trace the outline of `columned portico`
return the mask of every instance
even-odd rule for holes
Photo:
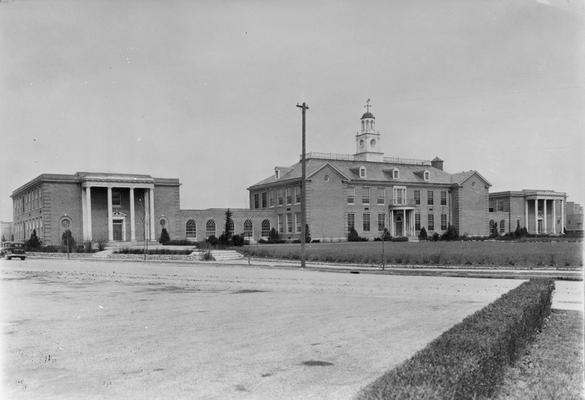
[[[111,241],[137,241],[137,228],[143,229],[144,227],[144,239],[153,241],[156,235],[155,227],[154,182],[153,178],[141,176],[139,179],[131,175],[127,176],[102,174],[98,176],[86,175],[82,182],[82,202],[83,236],[85,241],[95,240],[94,235],[102,231],[102,238]],[[94,232],[92,224],[100,215],[105,224],[98,226]],[[137,201],[141,205],[138,209],[141,214],[140,219],[143,223],[142,228],[137,223]],[[92,200],[98,202],[98,207],[92,210]],[[129,224],[129,238],[126,232]],[[92,199],[95,195],[98,198]]]
[[[525,225],[529,233],[534,234],[563,234],[565,223],[564,218],[564,200],[566,194],[549,191],[540,191],[536,192],[532,191],[529,195],[524,198],[524,215]],[[532,203],[535,206],[532,208]],[[559,207],[559,212],[556,211]]]
[[[393,236],[406,236],[408,237],[415,236],[415,229],[414,225],[415,217],[415,211],[414,207],[402,206],[404,207],[391,206],[389,210],[390,230],[390,234]]]

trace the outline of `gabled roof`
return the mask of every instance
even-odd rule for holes
[[[330,160],[315,158],[311,158],[306,161],[307,177],[310,177],[323,168],[329,166],[336,171],[346,179],[354,184],[365,183],[370,182],[374,184],[383,182],[399,184],[439,184],[444,185],[461,184],[475,174],[488,184],[490,183],[476,171],[468,171],[456,174],[451,174],[431,166],[412,165],[406,164],[387,162],[372,162],[357,160]],[[280,182],[285,183],[286,181],[297,180],[301,179],[301,164],[299,161],[287,169],[286,173],[282,173],[279,180],[273,175],[249,187],[248,190],[258,187],[267,186]],[[362,165],[366,168],[366,177],[360,178],[359,173],[359,169]],[[392,178],[392,170],[396,168],[399,172],[399,176],[396,180]],[[430,179],[425,182],[423,171],[427,170],[430,174]]]

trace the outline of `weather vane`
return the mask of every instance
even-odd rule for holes
[[[371,100],[368,98],[366,102],[366,106],[365,107],[368,113],[369,113],[369,110],[371,106],[370,103]]]

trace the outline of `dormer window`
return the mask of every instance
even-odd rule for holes
[[[430,172],[427,170],[426,169],[423,173],[423,177],[425,181],[429,181],[430,179]]]
[[[279,169],[275,169],[275,177],[277,180],[280,179],[280,171]]]
[[[359,171],[359,177],[362,178],[366,178],[366,168],[364,166],[360,166]]]
[[[399,177],[399,170],[397,168],[393,168],[392,173],[392,178],[394,179],[398,179]]]

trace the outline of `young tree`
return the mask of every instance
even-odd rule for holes
[[[171,241],[170,236],[166,228],[164,227],[163,226],[159,240],[160,243],[164,245],[168,244]]]
[[[226,238],[227,241],[229,242],[233,234],[234,225],[232,217],[232,213],[230,209],[228,208],[225,213],[225,221],[224,234]]]
[[[6,240],[4,234],[2,234],[1,241],[1,242],[5,242]]]
[[[349,229],[348,236],[348,241],[359,241],[360,239],[360,238],[356,230],[353,227]]]
[[[39,249],[41,247],[41,243],[37,235],[36,230],[37,229],[33,229],[33,231],[29,239],[26,243],[26,246],[28,249],[35,250]]]
[[[419,240],[426,240],[427,238],[427,232],[425,228],[426,227],[422,227],[419,233]]]

